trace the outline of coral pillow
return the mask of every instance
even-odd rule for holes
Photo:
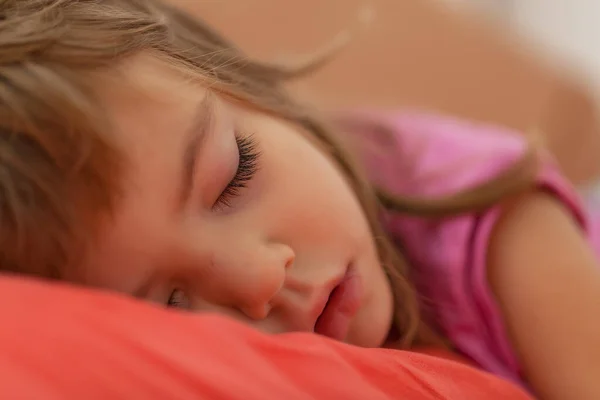
[[[219,316],[176,313],[119,296],[27,279],[0,277],[0,322],[0,399],[125,399],[129,400],[178,399],[252,400],[339,399],[358,400],[411,399],[452,399],[458,400],[529,399],[528,395],[513,385],[459,363],[426,355],[392,350],[357,348],[310,334],[265,335],[238,323]]]

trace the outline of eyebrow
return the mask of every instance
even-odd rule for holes
[[[178,204],[181,209],[188,203],[191,196],[198,158],[200,150],[212,128],[214,116],[214,96],[208,91],[206,95],[199,104],[190,125],[186,130],[181,169],[181,175],[179,189]]]

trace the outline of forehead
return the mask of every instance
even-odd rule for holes
[[[147,244],[153,239],[147,235],[164,230],[166,220],[171,217],[168,213],[177,197],[185,134],[197,111],[198,104],[206,97],[206,89],[199,81],[194,82],[177,70],[153,57],[141,56],[132,59],[115,69],[98,76],[93,83],[93,88],[109,118],[115,140],[125,158],[125,164],[122,179],[122,194],[110,220],[100,230],[93,251],[94,262],[112,264],[129,261],[132,266],[141,255],[149,257]],[[92,281],[102,285],[101,278],[88,276],[101,268],[92,265],[80,269],[77,280]],[[132,251],[119,253],[119,243],[129,243]]]
[[[185,74],[183,69],[175,67],[157,57],[150,54],[143,53],[129,58],[115,66],[97,73],[92,78],[92,90],[110,111],[119,111],[124,109],[128,111],[135,107],[164,106],[180,106],[185,103],[196,100],[204,95],[207,85],[201,75],[195,75],[190,72]]]
[[[109,120],[112,135],[117,143],[129,158],[149,157],[156,151],[165,150],[177,145],[178,138],[193,118],[199,103],[206,95],[207,88],[200,79],[192,79],[191,74],[186,76],[179,70],[154,56],[142,54],[131,58],[107,71],[100,72],[93,78],[92,89],[99,100]]]

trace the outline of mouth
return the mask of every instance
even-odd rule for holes
[[[360,306],[362,291],[360,276],[350,267],[338,285],[333,288],[321,313],[317,319],[314,328],[315,333],[340,341],[344,340],[349,330],[351,321],[358,311]]]

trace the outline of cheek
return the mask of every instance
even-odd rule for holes
[[[281,133],[277,139],[266,138],[270,143],[264,153],[263,183],[268,206],[271,213],[270,218],[276,218],[276,222],[286,221],[282,229],[294,229],[294,235],[309,234],[314,240],[325,241],[332,245],[338,242],[350,245],[363,241],[369,235],[365,218],[357,199],[345,179],[332,162],[311,143],[301,136],[292,132]]]

